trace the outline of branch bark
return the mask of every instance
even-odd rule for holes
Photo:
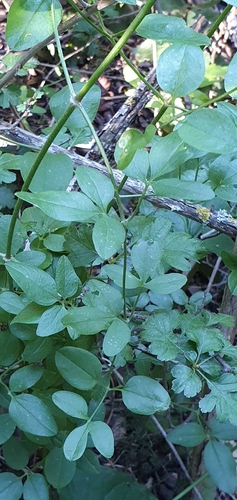
[[[222,210],[216,212],[212,212],[204,207],[187,203],[181,200],[177,200],[170,198],[164,198],[156,196],[151,188],[147,188],[146,197],[155,207],[170,210],[195,221],[203,224],[219,232],[235,238],[237,235],[237,221],[232,218],[230,214]],[[17,144],[26,146],[33,150],[37,150],[41,149],[45,141],[45,139],[23,130],[17,127],[12,127],[3,122],[0,126],[0,136],[6,140]],[[49,150],[50,153],[67,155],[72,161],[74,167],[86,166],[93,168],[108,176],[106,167],[92,160],[88,159],[73,152],[68,151],[57,145],[52,145]],[[145,187],[143,183],[129,177],[123,187],[123,192],[133,195],[141,195]],[[119,185],[124,178],[124,174],[120,171],[114,169],[113,173],[116,184]]]

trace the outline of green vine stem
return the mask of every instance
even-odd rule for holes
[[[232,8],[232,5],[227,5],[223,11],[214,23],[212,27],[209,30],[207,34],[208,37],[211,38],[216,30],[217,30],[222,21],[223,21],[228,14]]]
[[[156,0],[147,0],[146,4],[142,8],[120,39],[111,50],[104,60],[95,71],[76,96],[75,99],[78,104],[104,72],[118,54],[124,45],[125,44],[154,4]],[[76,104],[70,104],[68,108],[59,120],[52,131],[47,138],[42,149],[38,155],[22,187],[22,191],[27,191],[34,176],[40,164],[54,140],[76,107]],[[23,202],[22,200],[18,199],[14,208],[9,228],[6,251],[6,259],[11,259],[11,249],[15,225],[17,220],[18,214]]]

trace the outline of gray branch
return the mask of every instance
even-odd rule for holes
[[[209,227],[234,238],[237,236],[237,220],[234,220],[231,215],[224,210],[220,210],[216,212],[212,212],[200,205],[193,205],[180,200],[155,196],[152,188],[147,188],[146,197],[155,207],[166,209],[174,212],[200,223],[204,223],[208,227]],[[17,127],[12,127],[3,122],[0,126],[0,136],[8,141],[28,147],[33,150],[37,150],[41,149],[45,141],[45,139],[23,130]],[[79,155],[74,152],[68,151],[57,145],[52,145],[49,150],[50,153],[67,155],[75,167],[85,166],[96,169],[108,177],[108,172],[105,166]],[[143,183],[129,177],[123,187],[123,191],[132,195],[141,195],[145,188]],[[113,169],[113,174],[116,184],[119,185],[125,177],[121,171]]]

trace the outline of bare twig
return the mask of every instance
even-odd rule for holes
[[[151,415],[151,419],[154,423],[159,431],[162,435],[166,441],[171,450],[180,466],[184,473],[187,479],[192,483],[192,480],[190,475],[186,467],[173,444],[169,441],[167,439],[167,435],[165,431],[157,419],[154,415]],[[195,486],[193,489],[195,492],[199,500],[203,500],[203,498],[199,491]]]

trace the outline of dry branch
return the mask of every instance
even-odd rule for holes
[[[212,212],[199,205],[194,205],[186,203],[181,200],[177,200],[155,196],[151,188],[147,188],[146,198],[156,207],[170,210],[202,224],[205,219],[205,225],[209,227],[234,238],[237,236],[237,221],[233,220],[231,216],[224,211],[220,210],[216,212]],[[33,150],[38,150],[43,146],[45,139],[37,136],[28,132],[24,131],[17,127],[12,127],[3,122],[0,126],[0,136],[10,142],[26,146]],[[59,154],[65,154],[72,160],[74,167],[87,166],[95,169],[108,176],[106,167],[94,161],[88,159],[73,152],[68,151],[57,145],[52,145],[49,150],[50,153]],[[144,184],[134,179],[128,178],[123,188],[124,192],[134,195],[141,195],[144,190]],[[125,176],[122,172],[114,169],[113,173],[116,184],[119,185]]]

